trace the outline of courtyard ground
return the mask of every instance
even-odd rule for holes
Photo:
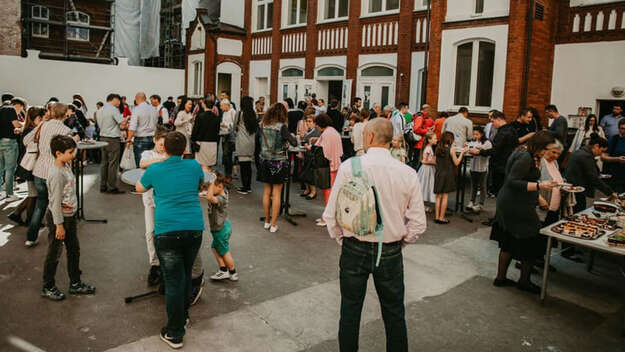
[[[549,296],[544,307],[537,297],[513,288],[492,287],[498,252],[496,243],[488,240],[489,232],[480,222],[492,213],[493,205],[490,200],[487,209],[471,223],[452,215],[450,225],[438,225],[429,220],[427,231],[416,244],[406,247],[404,254],[408,332],[410,351],[625,351],[625,340],[620,336],[623,323],[625,293],[620,259],[599,255],[592,272],[588,274],[584,265],[571,262],[555,254],[552,261],[558,272],[550,274]],[[23,246],[26,229],[8,222],[6,216],[16,204],[0,204],[0,351],[169,351],[157,336],[165,321],[164,301],[160,295],[124,305],[123,297],[148,291],[146,278],[149,267],[145,248],[143,210],[140,197],[132,194],[117,195],[99,194],[97,180],[98,166],[90,166],[85,181],[88,188],[85,211],[88,218],[108,218],[108,224],[79,223],[83,280],[97,286],[97,295],[83,297],[69,296],[62,303],[40,299],[42,266],[47,246],[47,229],[40,231],[40,245],[30,250]],[[323,228],[315,227],[314,221],[323,211],[322,200],[306,201],[292,193],[294,208],[309,214],[295,227],[280,219],[278,233],[272,234],[262,229],[261,184],[254,184],[255,193],[244,196],[232,192],[229,213],[234,229],[231,246],[240,276],[240,282],[207,282],[203,297],[190,311],[192,323],[184,340],[186,351],[336,351],[339,306],[338,269],[339,248]],[[385,336],[375,291],[371,281],[362,319],[361,351],[385,351]],[[209,249],[210,235],[205,234],[201,252],[206,273],[212,274],[217,268]],[[62,291],[68,292],[64,255],[57,273],[57,285]],[[509,277],[518,278],[518,271],[511,267]],[[533,282],[541,283],[540,275],[533,275]]]

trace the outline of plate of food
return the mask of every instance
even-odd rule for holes
[[[565,185],[567,186],[561,186],[561,190],[570,193],[577,193],[584,192],[585,190],[585,188],[581,186],[575,186],[567,184]]]
[[[614,247],[625,248],[625,230],[623,230],[619,232],[611,235],[607,237],[606,241],[609,245]]]

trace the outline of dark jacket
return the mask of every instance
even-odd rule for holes
[[[539,235],[540,223],[536,210],[538,203],[538,191],[527,191],[528,182],[537,182],[540,176],[540,172],[535,163],[530,153],[524,150],[515,150],[506,164],[504,184],[497,197],[496,208],[496,222],[506,231],[516,238],[521,239],[525,239],[534,237]]]
[[[192,131],[191,137],[191,141],[196,142],[219,142],[219,134],[221,119],[211,111],[207,111],[200,113],[196,116]]]
[[[494,171],[501,174],[505,173],[506,163],[512,153],[519,145],[517,131],[511,124],[507,124],[499,128],[493,140],[493,148],[486,150],[481,150],[479,155],[486,156],[491,156],[491,161]]]
[[[327,111],[327,115],[332,119],[332,126],[340,133],[342,133],[344,124],[344,118],[340,111],[336,110],[338,109],[331,108]]]
[[[304,116],[304,112],[298,109],[288,110],[288,129],[290,133],[296,134],[297,132],[297,127],[299,122]]]
[[[565,172],[565,177],[568,183],[570,183],[576,186],[581,186],[585,188],[584,195],[588,197],[594,197],[595,189],[598,189],[606,195],[611,195],[613,191],[604,181],[600,179],[598,170],[593,153],[588,146],[584,146],[570,155]]]
[[[549,128],[549,130],[554,136],[557,139],[564,145],[565,149],[567,148],[568,144],[567,138],[568,134],[568,124],[567,120],[564,116],[560,115],[559,117],[554,120]]]

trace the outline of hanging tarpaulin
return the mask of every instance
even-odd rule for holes
[[[190,22],[194,20],[196,16],[196,11],[199,4],[199,0],[182,0],[182,18],[181,35],[181,39],[182,43],[186,43],[186,31],[189,26]]]
[[[129,65],[141,65],[141,59],[145,59],[159,55],[160,27],[160,0],[115,0],[115,55],[121,57],[127,57]]]

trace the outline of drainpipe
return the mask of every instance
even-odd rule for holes
[[[427,102],[427,91],[428,71],[429,51],[430,37],[431,15],[431,0],[427,1],[427,23],[425,36],[426,40],[426,47],[424,53],[423,79],[422,91],[421,94],[422,98],[421,105],[428,103]],[[421,106],[417,107],[420,112]]]
[[[533,27],[534,15],[533,13],[535,0],[529,0],[528,3],[527,21],[526,40],[527,45],[525,55],[525,59],[523,77],[524,83],[521,98],[521,104],[520,109],[525,108],[527,104],[528,97],[529,83],[530,60],[531,50],[531,38],[533,31]]]

